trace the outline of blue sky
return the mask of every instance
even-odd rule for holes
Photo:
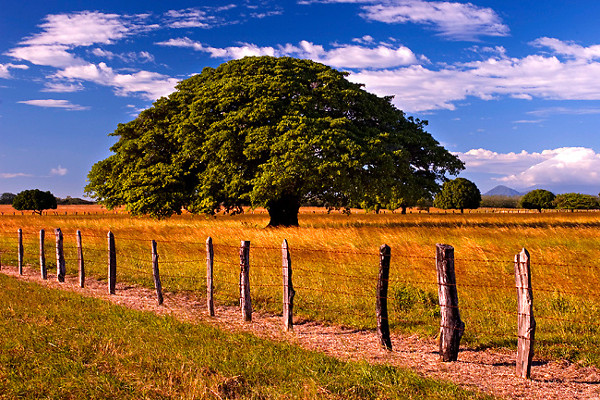
[[[600,3],[594,0],[566,1],[521,1],[325,0],[220,2],[178,1],[29,1],[25,3],[0,0],[0,192],[14,192],[32,188],[52,191],[56,196],[82,196],[88,171],[95,162],[107,157],[114,138],[108,136],[119,124],[130,120],[159,97],[170,93],[176,83],[210,66],[248,55],[270,55],[309,58],[351,73],[348,79],[366,84],[366,89],[381,95],[394,95],[394,104],[406,113],[429,121],[428,130],[449,150],[460,156],[468,168],[460,175],[476,182],[483,193],[500,183],[521,190],[540,186],[558,192],[574,191],[596,194],[600,191],[600,51]]]

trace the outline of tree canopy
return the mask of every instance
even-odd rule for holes
[[[109,208],[124,205],[131,213],[165,217],[185,209],[193,213],[242,212],[242,206],[266,207],[270,215],[270,225],[298,225],[298,209],[303,202],[318,202],[334,207],[392,207],[425,198],[431,198],[447,174],[457,174],[464,166],[460,160],[445,149],[425,130],[426,122],[406,116],[391,104],[391,97],[381,98],[362,89],[361,85],[349,82],[344,73],[313,61],[290,58],[249,57],[225,63],[216,68],[205,68],[201,73],[179,83],[171,95],[160,99],[131,122],[119,125],[112,135],[120,138],[111,149],[114,154],[94,165],[88,176],[87,194]]]
[[[541,189],[537,189],[531,191],[527,193],[520,199],[519,203],[522,208],[531,209],[536,209],[541,212],[542,209],[550,209],[555,207],[553,202],[556,196],[551,192],[547,190]]]
[[[596,209],[600,207],[598,197],[591,195],[576,193],[566,193],[557,195],[553,202],[555,207],[558,209],[565,209],[569,210],[580,209]]]
[[[444,183],[441,190],[434,200],[434,207],[445,209],[460,209],[461,213],[466,209],[473,209],[478,208],[481,202],[481,193],[474,183],[464,178],[456,178],[456,179],[448,181]]]
[[[30,210],[41,215],[43,210],[50,209],[57,209],[57,201],[53,194],[49,191],[42,191],[38,189],[33,189],[31,190],[25,190],[17,194],[13,200],[12,207],[18,210]]]

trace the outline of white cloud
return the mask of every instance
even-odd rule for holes
[[[343,3],[362,4],[362,17],[368,20],[386,23],[412,23],[430,26],[442,36],[456,40],[475,40],[480,36],[505,36],[509,35],[509,29],[493,9],[479,6],[469,3],[463,3],[448,1],[400,0],[390,0],[382,2],[374,0],[317,0],[315,1],[303,1],[299,4],[322,3]]]
[[[71,103],[67,100],[45,99],[38,100],[33,100],[19,101],[18,103],[47,108],[60,108],[70,110],[74,110],[78,111],[83,110],[87,110],[91,107],[87,107]]]
[[[15,64],[9,63],[7,64],[0,64],[0,78],[7,79],[11,77],[10,73],[10,69],[28,69],[29,67],[25,65]]]
[[[403,65],[409,65],[417,62],[416,56],[409,48],[402,46],[395,48],[382,45],[375,47],[367,47],[355,45],[341,45],[327,51],[322,45],[318,45],[304,40],[297,45],[287,44],[274,47],[261,47],[253,44],[245,43],[239,46],[220,48],[211,47],[184,37],[156,43],[163,46],[184,47],[208,53],[214,58],[235,59],[247,56],[260,56],[264,55],[275,56],[292,56],[311,59],[337,68],[348,68],[352,69],[363,68],[388,68]]]
[[[137,62],[145,63],[150,62],[154,62],[155,58],[152,54],[146,51],[134,52],[120,53],[116,53],[106,50],[99,48],[95,48],[90,52],[95,56],[102,58],[110,60],[117,58],[126,63]]]
[[[596,45],[585,47],[572,42],[565,42],[555,38],[543,37],[535,40],[530,44],[539,47],[547,47],[554,51],[554,53],[570,57],[574,59],[583,60],[590,60],[600,58],[600,45]]]
[[[32,175],[24,173],[0,173],[0,178],[3,179],[11,179],[23,177],[31,177]]]
[[[28,61],[36,65],[50,66],[57,68],[61,68],[73,65],[80,65],[85,64],[85,61],[75,56],[69,52],[70,47],[65,45],[33,45],[29,46],[13,48],[5,53],[5,54],[16,59],[21,60]]]
[[[524,151],[517,153],[499,153],[484,149],[473,149],[463,153],[455,153],[465,163],[467,173],[489,173],[501,176],[491,179],[518,187],[545,186],[566,186],[583,185],[600,187],[600,155],[592,149],[583,147],[564,147],[555,149],[531,153]]]
[[[65,168],[59,165],[55,168],[52,168],[50,171],[50,175],[53,176],[63,176],[67,174],[68,172],[69,171]]]
[[[44,89],[40,90],[43,92],[66,93],[78,92],[84,89],[83,85],[79,82],[75,83],[70,83],[50,82],[46,82]]]

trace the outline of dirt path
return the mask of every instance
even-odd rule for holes
[[[164,306],[157,306],[154,291],[118,283],[116,295],[108,296],[106,283],[88,278],[84,289],[78,288],[78,277],[68,276],[65,283],[58,283],[53,277],[45,281],[41,280],[37,271],[26,268],[20,279],[36,282],[48,287],[69,290],[88,296],[97,297],[135,309],[151,311],[161,314],[169,314],[183,320],[208,322],[223,329],[251,332],[259,336],[277,340],[287,340],[308,349],[315,350],[346,360],[365,360],[372,363],[384,363],[412,369],[425,376],[452,381],[464,387],[478,390],[498,396],[513,399],[600,399],[600,369],[580,366],[564,361],[537,361],[532,369],[532,380],[519,379],[514,375],[515,353],[511,351],[495,350],[478,351],[463,349],[459,355],[459,361],[454,363],[440,363],[435,342],[411,337],[395,335],[391,338],[395,351],[387,352],[380,347],[375,332],[351,330],[309,322],[295,325],[293,334],[282,332],[280,317],[254,312],[252,323],[242,323],[240,310],[235,307],[216,307],[216,317],[209,317],[205,311],[205,303],[184,294],[166,294]],[[15,268],[3,266],[1,272],[7,275],[19,277]]]

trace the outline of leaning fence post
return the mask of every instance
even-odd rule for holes
[[[45,256],[45,249],[44,251],[45,243],[45,230],[41,229],[39,233],[39,254],[40,270],[41,278],[44,280],[48,279],[47,278],[47,270]]]
[[[250,293],[249,272],[250,262],[249,264],[250,245],[250,241],[242,241],[240,249],[240,304],[243,320],[247,322],[252,321],[252,307]]]
[[[116,251],[114,234],[109,231],[107,236],[108,240],[108,284],[109,294],[115,294],[116,282]]]
[[[77,230],[76,234],[77,250],[78,261],[79,273],[79,284],[81,288],[85,288],[85,267],[84,262],[83,251],[81,231]]]
[[[60,283],[65,281],[66,270],[64,254],[63,243],[63,234],[60,228],[55,228],[56,244],[56,253],[57,275],[57,279]]]
[[[291,257],[287,240],[284,239],[282,246],[282,261],[283,283],[283,320],[284,330],[287,331],[293,330],[293,301],[295,294],[292,281],[292,272]]]
[[[151,243],[152,251],[152,255],[153,275],[155,287],[157,295],[157,300],[159,305],[163,305],[163,299],[162,286],[160,278],[159,269],[159,261],[158,263],[159,256],[157,252],[157,242],[153,239]]]
[[[23,262],[24,256],[23,237],[23,233],[21,228],[19,228],[18,231],[18,269],[19,275],[23,275]]]
[[[515,280],[517,292],[518,318],[518,341],[517,350],[516,375],[529,380],[531,373],[531,366],[534,353],[534,344],[536,323],[533,314],[533,299],[531,282],[530,259],[530,255],[524,247],[521,252],[515,256]]]
[[[215,316],[214,303],[214,293],[213,274],[214,258],[214,254],[212,238],[208,237],[206,241],[207,268],[207,306],[208,312],[210,316]]]
[[[439,305],[441,309],[440,336],[439,342],[440,346],[440,354],[442,361],[446,362],[451,361],[456,361],[458,356],[460,341],[464,332],[465,325],[460,318],[454,264],[454,249],[452,246],[443,244],[436,244],[436,264],[438,284]]]
[[[380,264],[378,281],[377,286],[376,312],[377,318],[377,332],[381,345],[388,350],[392,350],[392,346],[390,334],[388,315],[388,309],[387,305],[389,274],[391,255],[391,247],[385,244],[380,247]]]

